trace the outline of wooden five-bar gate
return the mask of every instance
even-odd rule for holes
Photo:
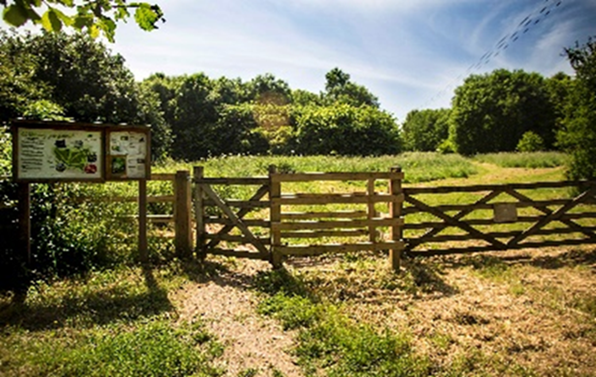
[[[596,182],[580,181],[523,183],[495,185],[480,185],[437,187],[416,187],[404,188],[405,204],[402,213],[406,219],[404,227],[405,254],[411,256],[426,256],[470,252],[489,251],[596,243],[596,213],[594,209],[596,190]],[[472,202],[464,203],[456,203],[464,197],[477,199]]]

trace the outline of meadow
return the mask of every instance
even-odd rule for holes
[[[124,217],[135,212],[135,205],[97,201],[81,202],[80,198],[134,195],[136,184],[115,183],[103,185],[68,184],[54,187],[61,222],[68,225],[68,235],[94,253],[86,271],[38,278],[25,293],[0,295],[0,375],[39,376],[103,375],[126,376],[468,376],[591,376],[596,368],[592,350],[596,343],[595,248],[587,246],[526,250],[409,260],[399,274],[389,270],[384,253],[358,253],[286,260],[285,269],[273,270],[264,262],[209,257],[204,262],[176,260],[170,240],[151,238],[152,265],[141,267],[136,263],[134,224]],[[155,167],[153,172],[170,172],[205,165],[206,176],[242,176],[265,175],[270,163],[287,172],[318,171],[387,171],[396,164],[404,169],[406,185],[416,186],[563,180],[566,158],[557,154],[515,155],[488,156],[469,159],[456,155],[416,153],[375,158],[230,156],[191,163],[166,162]],[[171,189],[166,182],[152,182],[148,187],[153,195],[166,195]],[[154,214],[172,211],[169,205],[157,202],[150,209]],[[466,202],[474,199],[464,194],[456,200]],[[154,235],[165,232],[162,225],[153,229]]]

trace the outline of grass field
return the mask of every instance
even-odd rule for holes
[[[409,260],[399,275],[388,270],[386,254],[380,253],[351,253],[344,255],[288,260],[285,270],[272,271],[267,263],[211,257],[203,265],[175,260],[148,268],[119,266],[91,271],[83,276],[36,282],[23,297],[0,296],[0,376],[60,376],[83,375],[146,376],[580,376],[596,375],[596,358],[592,355],[596,342],[596,248],[583,246]],[[453,167],[442,166],[438,155],[416,154],[392,158],[369,159],[263,158],[231,157],[205,162],[207,176],[264,174],[270,162],[289,171],[346,171],[363,170],[386,171],[395,164],[402,165],[411,185],[440,185],[564,180],[563,167],[518,168],[505,167],[486,161],[449,157]],[[194,165],[169,163],[154,170],[170,171]],[[135,189],[133,185],[113,184],[121,195]],[[110,186],[94,186],[91,190],[104,190],[102,195],[112,195]],[[475,200],[469,196],[448,199],[464,203]],[[157,194],[167,190],[159,183],[153,189]]]

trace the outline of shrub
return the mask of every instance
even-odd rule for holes
[[[519,141],[516,148],[517,152],[536,152],[544,150],[544,143],[542,138],[536,133],[531,131],[526,131],[523,135]]]

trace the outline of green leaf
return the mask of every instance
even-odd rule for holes
[[[62,23],[58,17],[58,16],[53,8],[49,8],[49,10],[45,12],[43,16],[41,21],[43,26],[47,31],[51,31],[58,32],[60,31],[62,27]]]
[[[100,31],[99,27],[95,24],[92,24],[89,29],[89,33],[91,37],[95,39],[96,38],[100,35]]]
[[[13,4],[8,7],[4,9],[3,16],[3,20],[9,24],[13,26],[19,27],[26,23],[29,18],[27,10],[22,4]]]
[[[80,30],[84,28],[85,27],[89,27],[92,25],[93,21],[92,17],[84,15],[79,15],[74,18],[73,27],[74,27]]]
[[[65,14],[61,11],[57,9],[54,9],[55,14],[56,14],[59,19],[63,23],[68,26],[73,26],[74,21],[74,17],[69,16]]]
[[[161,12],[158,7],[152,6],[146,3],[140,3],[138,7],[135,12],[135,20],[137,23],[143,30],[150,31],[155,29],[155,23],[159,20],[161,16]]]

